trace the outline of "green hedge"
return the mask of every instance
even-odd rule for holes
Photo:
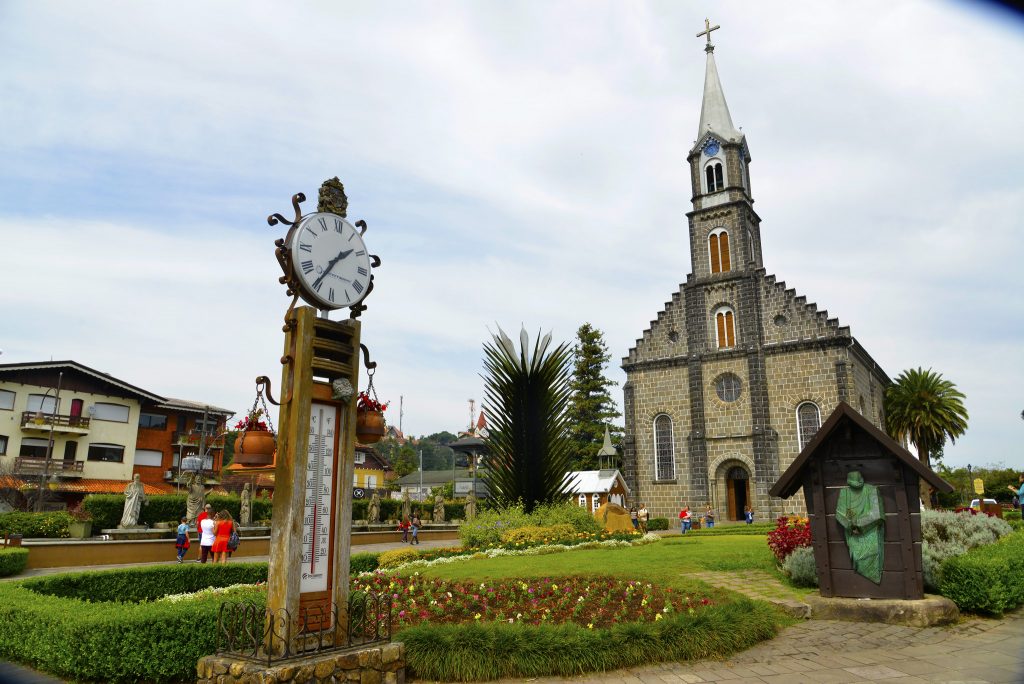
[[[669,530],[669,522],[668,518],[662,518],[653,518],[648,520],[648,531]]]
[[[964,554],[946,559],[942,565],[940,590],[942,595],[954,601],[961,610],[992,615],[999,615],[1024,603],[1024,532],[1017,531],[992,544],[977,547]]]
[[[363,572],[371,572],[379,567],[379,561],[380,553],[369,552],[353,553],[350,558],[350,574],[357,574]]]
[[[95,494],[85,497],[82,507],[93,516],[93,527],[95,531],[117,527],[122,517],[124,506],[124,495]],[[186,494],[181,494],[149,496],[147,505],[142,506],[140,514],[140,523],[153,526],[158,522],[179,521],[186,512]],[[240,497],[236,495],[212,495],[207,496],[206,501],[217,511],[227,509],[237,521],[240,517]],[[252,502],[252,521],[258,521],[272,518],[272,499],[254,498]]]
[[[5,577],[15,575],[21,573],[27,565],[29,552],[28,549],[17,547],[8,547],[4,548],[0,548],[0,577]]]
[[[572,624],[534,626],[500,623],[457,625],[422,625],[402,630],[395,638],[405,643],[407,664],[416,679],[448,681],[473,681],[512,678],[520,679],[554,675],[569,676],[667,661],[684,661],[723,657],[775,636],[782,617],[768,604],[742,599],[736,602],[704,608],[692,614],[679,613],[655,622],[618,624],[608,629],[590,629]]]
[[[0,514],[0,534],[21,534],[25,538],[66,538],[70,536],[67,526],[74,520],[67,512],[59,511],[57,512],[29,513],[25,512],[12,512]]]
[[[775,528],[775,522],[761,522],[763,523],[741,524],[733,524],[725,525],[717,524],[712,528],[704,528],[693,530],[687,534],[693,534],[713,536],[718,535],[767,535],[769,531]]]
[[[402,501],[393,499],[380,499],[381,522],[396,521],[401,519]],[[456,501],[444,503],[446,521],[464,518],[465,503]],[[353,520],[367,520],[369,499],[353,499]],[[433,502],[418,502],[412,501],[412,511],[419,511],[424,515],[433,515]]]
[[[75,681],[167,683],[194,680],[197,659],[215,651],[217,616],[222,597],[176,603],[164,602],[127,603],[91,602],[33,591],[42,580],[0,582],[0,650],[5,659],[22,662],[60,677]],[[140,584],[149,588],[152,599],[158,573],[165,573],[159,596],[190,585],[184,574],[191,572],[203,581],[190,584],[194,587],[231,585],[247,572],[258,575],[260,566],[265,577],[266,564],[201,565],[186,566],[169,565],[147,568]],[[69,592],[75,586],[82,590],[101,591],[104,579],[112,580],[123,591],[132,591],[128,575],[141,573],[142,569],[133,571],[93,572],[90,580],[69,581],[66,574],[62,591]],[[57,590],[62,580],[52,575],[47,589]]]

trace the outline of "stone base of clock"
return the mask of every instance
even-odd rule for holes
[[[357,682],[361,684],[405,684],[405,659],[404,644],[396,642],[368,647],[321,653],[305,657],[289,659],[268,665],[247,659],[223,655],[215,656],[206,656],[200,659],[197,666],[197,684],[278,684],[312,682],[319,684]]]

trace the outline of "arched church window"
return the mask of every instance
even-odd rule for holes
[[[587,498],[585,494],[579,494],[578,501],[579,506],[585,508],[587,504]]]
[[[719,229],[712,232],[709,237],[709,248],[711,263],[711,274],[731,271],[731,255],[729,237],[728,232],[723,229]]]
[[[726,349],[735,347],[735,327],[733,311],[726,306],[716,312],[716,329],[717,347],[720,349]]]
[[[674,446],[672,432],[672,421],[668,415],[662,414],[655,418],[654,425],[656,466],[655,479],[659,481],[675,479],[675,467]]]
[[[711,160],[705,167],[705,180],[707,193],[714,193],[724,188],[724,172],[722,163],[718,160]]]
[[[812,402],[804,402],[799,405],[797,409],[797,419],[800,449],[801,452],[813,438],[820,426],[820,412],[818,406]]]

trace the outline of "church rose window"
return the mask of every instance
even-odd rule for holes
[[[805,402],[800,405],[797,410],[797,417],[799,436],[800,450],[802,451],[813,438],[820,426],[820,413],[817,405],[811,402]]]
[[[675,480],[675,469],[674,448],[672,434],[672,422],[669,416],[662,414],[657,417],[654,424],[655,440],[656,466],[655,480]]]
[[[716,314],[717,345],[719,349],[725,349],[735,347],[735,329],[733,312],[728,308],[719,310]]]
[[[731,269],[731,259],[730,246],[728,232],[724,230],[720,230],[713,233],[709,236],[709,247],[711,263],[711,273],[729,272]]]
[[[740,378],[734,374],[730,373],[725,373],[717,378],[715,387],[718,396],[722,401],[729,402],[737,401],[741,393],[742,384]]]

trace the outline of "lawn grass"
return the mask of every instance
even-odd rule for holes
[[[625,579],[640,579],[682,591],[693,590],[697,581],[692,577],[693,573],[711,571],[761,570],[779,577],[774,557],[768,548],[765,537],[759,535],[693,536],[669,536],[654,544],[625,548],[576,550],[540,556],[490,558],[419,569],[420,575],[455,580],[483,580],[516,577],[537,577],[579,575],[609,575]]]

